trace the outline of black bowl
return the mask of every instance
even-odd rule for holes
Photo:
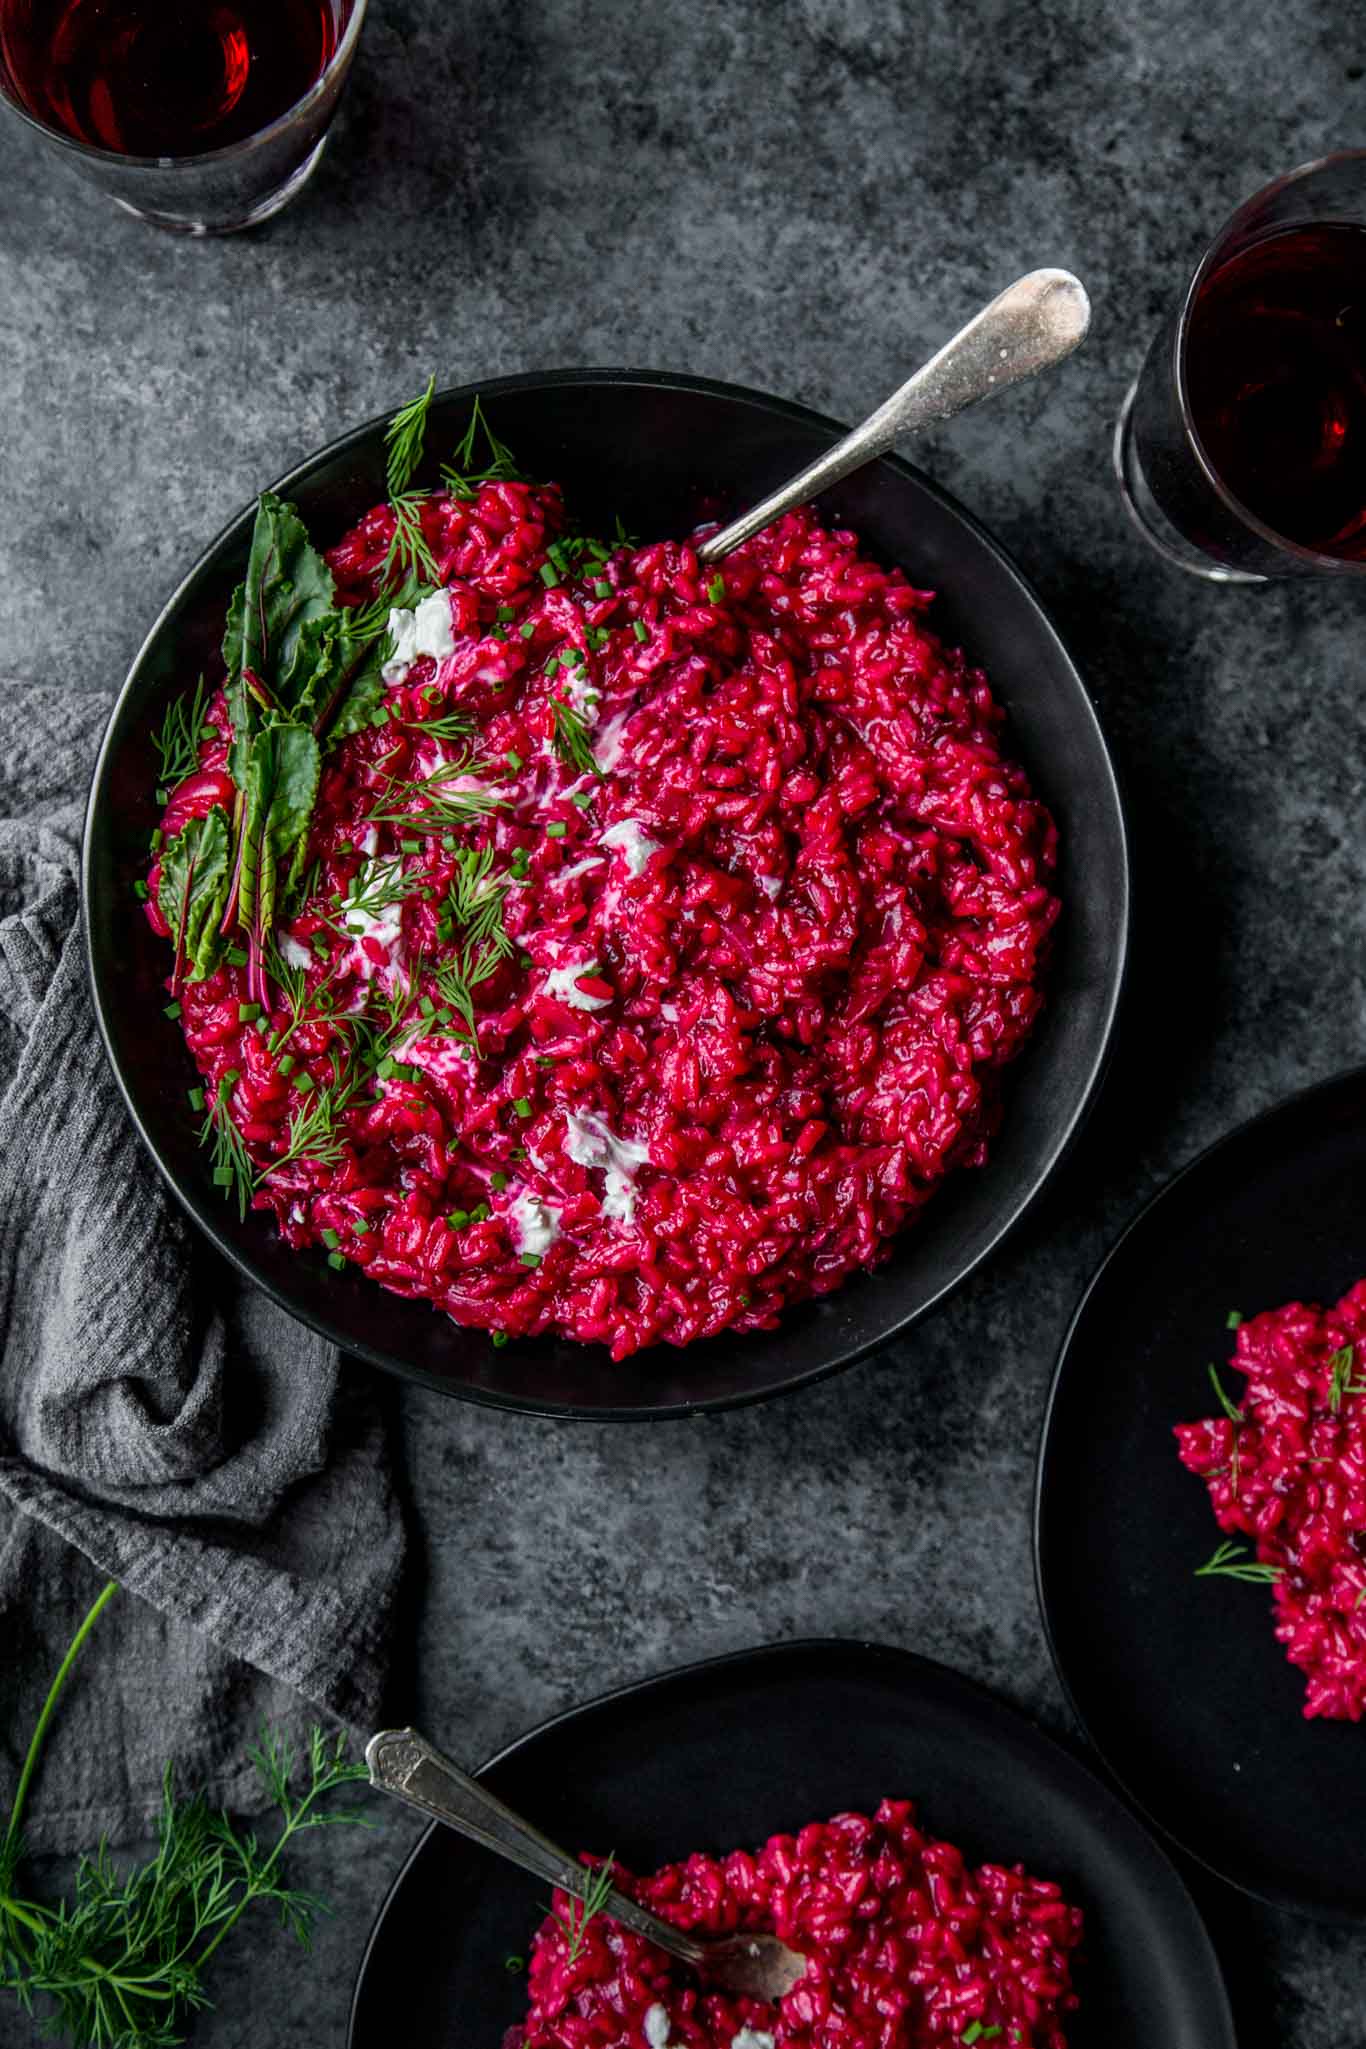
[[[133,891],[157,817],[152,732],[172,694],[200,672],[215,676],[227,598],[244,572],[253,509],[245,510],[212,544],[156,621],[118,698],[95,771],[85,831],[84,892],[94,1005],[110,1060],[139,1132],[174,1193],[211,1240],[244,1274],[315,1330],[371,1363],[467,1399],[534,1413],[619,1418],[685,1414],[755,1400],[835,1371],[905,1330],[988,1257],[1043,1186],[1081,1122],[1102,1073],[1119,999],[1128,937],[1129,881],[1125,825],[1111,761],[1086,690],[1037,600],[999,548],[959,506],[909,466],[891,457],[869,466],[822,500],[826,516],[855,527],[869,548],[941,594],[931,616],[937,631],[984,666],[1010,716],[1010,743],[1058,819],[1062,844],[1060,887],[1065,901],[1043,1022],[1011,1077],[1005,1123],[986,1171],[955,1176],[878,1272],[856,1277],[824,1302],[793,1308],[776,1331],[655,1350],[614,1366],[604,1349],[539,1338],[494,1349],[486,1336],[285,1245],[262,1213],[240,1222],[213,1186],[186,1097],[195,1079],[178,1027],[163,1017],[166,949],[150,930]],[[840,429],[808,410],[722,384],[637,371],[570,371],[504,379],[441,393],[432,409],[427,448],[437,451],[458,439],[477,388],[497,431],[532,473],[561,479],[577,514],[608,523],[617,511],[642,536],[686,531],[701,516],[742,509],[829,445]],[[382,495],[384,420],[372,421],[321,452],[275,485],[322,540],[338,535]]]

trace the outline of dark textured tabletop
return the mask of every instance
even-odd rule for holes
[[[414,1392],[401,1398],[410,1485],[421,1528],[414,1665],[421,1716],[471,1761],[576,1698],[705,1654],[808,1633],[864,1634],[948,1660],[1060,1731],[1068,1722],[1036,1613],[1028,1531],[1034,1450],[1055,1349],[1085,1278],[1132,1211],[1174,1168],[1241,1117],[1362,1056],[1366,891],[1361,735],[1363,588],[1345,583],[1218,592],[1168,571],[1135,538],[1110,479],[1111,422],[1148,335],[1223,213],[1274,172],[1362,138],[1366,20],[1336,0],[1109,0],[572,4],[376,0],[333,150],[297,207],[253,237],[196,244],[152,234],[55,173],[17,122],[0,122],[0,446],[0,676],[111,686],[184,568],[256,489],[343,428],[406,397],[434,368],[442,382],[563,364],[642,364],[746,381],[851,418],[868,409],[991,292],[1040,262],[1076,268],[1095,296],[1093,336],[1064,372],[919,441],[914,456],[997,532],[1041,591],[1093,689],[1132,800],[1141,912],[1127,1025],[1104,1101],[1080,1149],[1003,1256],[901,1345],[803,1396],[738,1414],[662,1428],[567,1427],[481,1412]],[[345,1832],[316,1841],[307,1874],[338,1903],[310,1968],[293,1964],[273,1926],[244,1931],[194,2039],[206,2045],[340,2045],[355,1965],[373,1912],[414,1830],[387,1815],[361,1855]],[[1366,1939],[1273,1916],[1204,1887],[1248,2045],[1350,2049],[1366,2040]]]

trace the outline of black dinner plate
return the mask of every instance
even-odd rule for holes
[[[605,1348],[543,1338],[495,1346],[432,1309],[286,1246],[266,1213],[240,1220],[213,1186],[186,1097],[196,1078],[178,1027],[163,1016],[166,954],[133,896],[157,817],[152,733],[172,695],[201,672],[216,677],[226,604],[245,566],[253,511],[244,511],[205,552],[152,628],[118,699],[93,777],[83,863],[90,969],[97,1017],[115,1074],[144,1142],[177,1197],[217,1248],[294,1315],[352,1354],[453,1395],[521,1411],[596,1418],[683,1415],[762,1398],[845,1366],[908,1327],[986,1259],[1038,1194],[1078,1129],[1103,1072],[1118,1003],[1129,928],[1129,868],[1124,821],[1109,756],[1084,685],[1037,600],[998,547],[965,511],[909,466],[890,457],[870,466],[821,501],[826,515],[853,524],[870,548],[942,594],[930,617],[937,631],[983,664],[1010,716],[1009,741],[1060,823],[1063,905],[1042,1023],[1008,1079],[1007,1116],[987,1170],[956,1175],[881,1269],[785,1316],[778,1330],[655,1349],[614,1367]],[[730,386],[637,371],[565,371],[481,383],[488,419],[531,473],[561,480],[577,516],[609,525],[618,511],[642,537],[687,531],[702,515],[742,508],[830,444],[840,430],[810,411]],[[384,493],[383,421],[374,421],[333,444],[276,484],[321,542],[338,536]],[[475,386],[438,394],[429,415],[427,483],[466,425]]]
[[[1069,2049],[1231,2049],[1235,2039],[1224,1987],[1206,1932],[1174,1868],[1142,1827],[1073,1756],[970,1680],[909,1652],[828,1639],[776,1646],[700,1664],[609,1695],[540,1727],[489,1763],[478,1776],[566,1847],[615,1851],[630,1867],[647,1871],[696,1849],[723,1852],[846,1810],[871,1811],[882,1797],[911,1797],[924,1827],[962,1846],[970,1861],[1022,1861],[1034,1875],[1055,1878],[1087,1915],[1086,1949],[1075,1980],[1084,2005],[1067,2030]],[[508,1956],[524,1956],[541,1913],[536,1881],[435,1824],[414,1848],[381,1910],[359,1972],[348,2049],[390,2049],[399,2015],[406,2049],[498,2049],[503,2030],[526,2016],[525,1980],[504,1967]]]
[[[1036,1498],[1036,1562],[1042,1607],[1058,1672],[1091,1739],[1130,1797],[1187,1852],[1245,1891],[1281,1908],[1355,1919],[1366,1915],[1366,1729],[1302,1717],[1304,1684],[1274,1638],[1268,1589],[1217,1577],[1193,1577],[1220,1539],[1203,1482],[1180,1466],[1172,1426],[1214,1412],[1206,1365],[1229,1357],[1228,1312],[1249,1315],[1294,1299],[1332,1303],[1366,1272],[1366,1067],[1299,1094],[1220,1140],[1159,1193],[1116,1244],[1089,1287],[1064,1344],[1053,1385],[1040,1456]]]

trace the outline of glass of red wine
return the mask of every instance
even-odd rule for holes
[[[1121,413],[1115,437],[1115,466],[1128,508],[1148,540],[1170,561],[1213,581],[1255,583],[1288,576],[1366,571],[1366,149],[1320,159],[1273,182],[1238,208],[1207,250],[1180,306],[1157,335]]]
[[[127,211],[157,226],[198,235],[233,232],[267,219],[296,196],[319,161],[363,25],[368,0],[0,0],[0,94],[70,165]]]

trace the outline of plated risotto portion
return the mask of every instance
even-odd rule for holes
[[[287,1241],[506,1340],[550,1331],[627,1355],[648,1345],[772,1327],[787,1304],[826,1293],[879,1259],[951,1172],[982,1163],[1000,1113],[999,1078],[1038,1017],[1046,949],[1057,914],[1054,824],[1001,744],[1002,713],[984,678],[927,627],[930,598],[807,511],[789,514],[710,570],[687,541],[604,540],[576,531],[557,487],[522,479],[477,412],[442,490],[407,490],[422,422],[401,416],[391,432],[390,495],[324,554],[278,498],[261,499],[247,578],[230,608],[221,673],[176,701],[161,734],[163,811],[145,884],[148,916],[167,939],[168,998],[202,1078],[190,1100],[227,1196],[272,1213]]]

